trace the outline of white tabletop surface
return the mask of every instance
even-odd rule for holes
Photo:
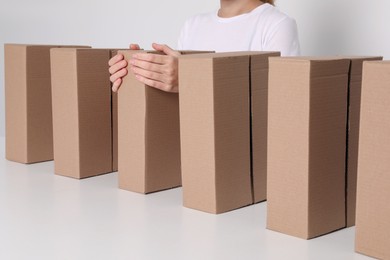
[[[266,229],[266,203],[262,203],[219,215],[208,214],[182,207],[182,199],[181,188],[145,195],[124,191],[117,188],[117,173],[79,180],[54,175],[54,162],[49,162],[27,165],[10,162],[4,159],[4,138],[0,138],[0,259],[154,259],[273,259],[311,259],[354,260],[372,259],[354,252],[354,228],[345,229],[307,241],[275,232]]]

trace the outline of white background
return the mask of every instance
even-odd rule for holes
[[[151,42],[159,42],[168,44],[175,47],[177,37],[186,18],[197,13],[216,9],[219,5],[219,1],[201,0],[192,1],[172,0],[155,1],[113,0],[65,0],[0,0],[0,132],[0,136],[4,136],[4,66],[3,43],[76,44],[83,44],[95,47],[124,48],[133,42],[141,44],[143,48],[150,48]],[[276,4],[283,11],[296,19],[298,24],[302,51],[302,55],[333,55],[337,54],[360,55],[382,55],[386,59],[390,59],[390,31],[388,27],[390,23],[390,1],[386,0],[367,1],[363,0],[329,0],[325,1],[317,0],[277,0]]]

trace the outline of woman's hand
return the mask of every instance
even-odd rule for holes
[[[122,54],[118,54],[109,60],[109,71],[111,75],[110,78],[111,83],[112,81],[112,91],[117,92],[122,82],[122,78],[127,75],[128,72],[126,68],[128,64],[126,60],[124,60],[124,58]],[[138,44],[130,44],[129,48],[132,50],[139,50],[140,48]]]
[[[178,92],[178,56],[180,56],[179,52],[172,50],[169,46],[154,43],[153,48],[157,51],[163,52],[165,55],[146,53],[137,53],[133,55],[131,60],[129,60],[131,70],[139,81],[149,86],[168,92]],[[121,70],[115,70],[118,71],[118,76],[125,75]],[[118,80],[117,77],[113,77],[113,80]],[[122,66],[118,66],[118,68]],[[120,82],[116,84],[120,84]]]

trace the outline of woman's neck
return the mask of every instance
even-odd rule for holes
[[[220,0],[220,3],[221,7],[218,12],[218,16],[222,18],[228,18],[232,17],[251,12],[253,10],[259,6],[263,4],[263,2],[258,0]]]

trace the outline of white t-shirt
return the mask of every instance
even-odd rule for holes
[[[187,20],[181,32],[178,42],[178,49],[185,50],[210,50],[218,52],[241,51],[280,51],[282,56],[295,56],[300,54],[300,49],[296,21],[285,14],[281,12],[275,7],[269,4],[263,4],[248,13],[229,18],[222,18],[218,16],[217,11],[209,13],[197,15]]]

